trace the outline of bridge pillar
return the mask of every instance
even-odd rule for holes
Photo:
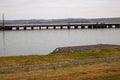
[[[35,27],[31,27],[31,30],[35,29],[33,28]]]
[[[39,30],[41,30],[41,26],[39,26]]]
[[[12,30],[12,27],[3,27],[3,30]]]
[[[99,27],[97,27],[103,29],[104,27],[104,25],[99,25]]]
[[[12,27],[8,27],[7,30],[12,30]]]
[[[28,27],[24,27],[24,30],[28,29],[26,28]]]
[[[96,25],[95,28],[98,29],[103,28],[103,25]]]
[[[60,26],[61,29],[63,29],[63,26]]]
[[[102,25],[97,25],[96,28],[98,29],[102,28]]]
[[[116,27],[114,28],[120,28],[120,24],[118,24],[114,26]]]
[[[97,25],[93,25],[93,29],[96,29],[97,27]]]
[[[103,28],[107,28],[107,25],[103,25]]]
[[[86,27],[82,25],[81,28],[82,29],[84,29]]]
[[[98,29],[103,28],[103,26],[98,24],[93,26],[94,29]]]
[[[78,29],[78,26],[74,26],[75,29]]]
[[[0,30],[2,30],[2,27],[0,27]]]
[[[70,28],[70,26],[66,26],[68,27],[69,30]]]
[[[104,28],[103,25],[99,25],[98,28]]]
[[[98,28],[104,29],[102,28],[107,28],[107,26],[105,25],[99,25]]]
[[[88,29],[92,29],[93,27],[94,26],[90,25],[89,24]]]
[[[19,27],[16,27],[16,30],[19,30]]]
[[[46,26],[46,29],[49,29],[49,26]]]
[[[53,29],[56,29],[56,26],[53,26]]]
[[[5,27],[3,27],[3,30],[7,30],[7,28]]]
[[[108,25],[108,28],[112,28],[112,25]]]
[[[5,30],[3,26],[2,29],[3,32]]]

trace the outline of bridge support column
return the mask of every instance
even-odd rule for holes
[[[75,29],[78,29],[78,26],[74,26]]]
[[[12,27],[4,27],[3,30],[12,30]]]
[[[86,27],[82,25],[81,28],[82,29],[84,29]]]
[[[3,30],[1,26],[0,29],[1,30]]]
[[[120,28],[120,24],[116,25],[115,24],[115,28]]]
[[[41,26],[39,26],[39,30],[41,30]]]
[[[103,25],[99,25],[98,28],[102,29],[103,27]]]
[[[104,29],[103,25],[99,25],[98,28],[102,29],[103,27]]]
[[[53,26],[53,29],[56,29],[56,26]]]
[[[108,27],[105,25],[99,25],[100,27],[98,28],[103,28],[101,29],[106,28]]]
[[[60,26],[61,29],[63,29],[63,26]]]
[[[70,26],[66,26],[68,27],[69,30],[70,28]]]
[[[88,29],[92,29],[93,27],[94,26],[90,25],[89,24]]]
[[[107,28],[107,25],[103,25],[103,28]]]
[[[11,26],[10,28],[9,26],[8,30],[12,30]]]
[[[19,27],[16,27],[16,30],[19,30]]]
[[[108,25],[108,28],[112,28],[112,25]]]
[[[49,26],[46,26],[46,29],[49,29]]]
[[[99,26],[98,25],[94,25],[93,28],[93,29],[97,29]]]
[[[26,28],[28,27],[24,27],[24,30],[28,29]]]
[[[31,30],[35,29],[33,28],[35,27],[31,27]]]
[[[102,28],[102,25],[97,25],[96,28],[98,29]]]
[[[2,26],[1,28],[2,32],[4,29]]]

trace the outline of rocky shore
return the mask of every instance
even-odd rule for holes
[[[51,54],[62,53],[68,53],[81,52],[85,52],[92,51],[97,49],[110,48],[115,48],[120,47],[120,45],[116,45],[106,44],[99,44],[95,45],[90,45],[82,46],[78,46],[64,47],[60,47],[55,49]]]

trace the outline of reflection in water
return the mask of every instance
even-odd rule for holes
[[[5,31],[3,31],[3,36],[2,34],[3,38],[3,53],[5,56],[5,50],[6,52],[5,47]]]

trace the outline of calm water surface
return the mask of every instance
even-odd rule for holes
[[[41,55],[48,54],[54,50],[54,49],[58,47],[71,46],[89,45],[94,44],[102,44],[100,43],[107,44],[116,44],[120,45],[120,29],[86,29],[80,30],[82,29],[78,29],[76,30],[39,30],[17,31],[0,31],[0,56],[9,56],[24,55],[39,54]]]

